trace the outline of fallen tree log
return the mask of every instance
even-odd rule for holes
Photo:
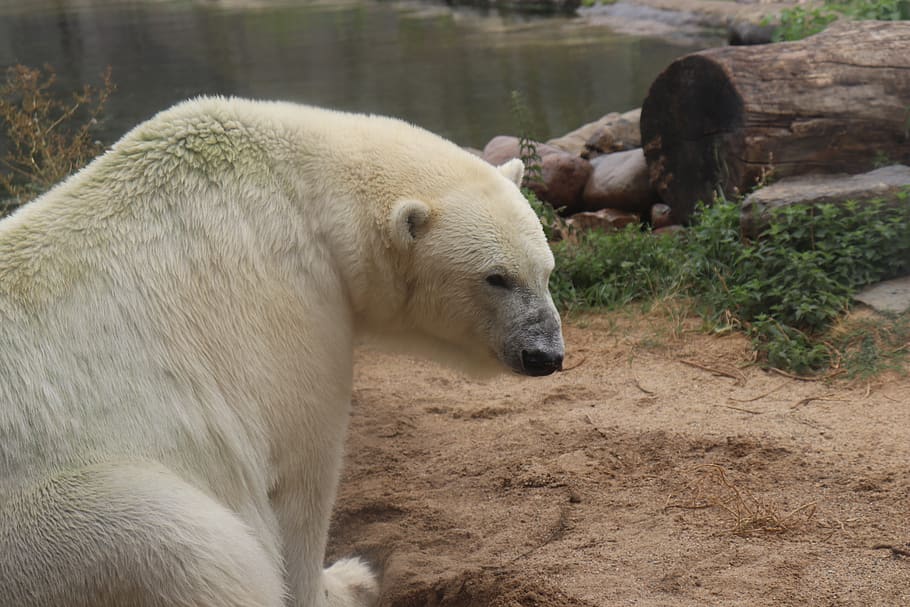
[[[675,61],[655,79],[641,109],[641,132],[651,182],[678,221],[686,223],[698,200],[710,203],[718,190],[729,197],[747,193],[771,171],[775,178],[808,173],[856,173],[866,171],[884,159],[907,164],[910,156],[910,22],[869,22],[840,23],[817,35],[800,41],[749,47],[724,47],[692,54]]]

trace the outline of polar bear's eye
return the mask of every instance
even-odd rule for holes
[[[494,287],[508,289],[509,285],[507,279],[503,275],[499,274],[492,274],[486,277],[486,282],[490,285]]]

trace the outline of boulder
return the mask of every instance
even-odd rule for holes
[[[746,21],[738,21],[728,25],[728,44],[732,46],[757,45],[771,43],[776,29],[776,25],[757,23]]]
[[[867,305],[878,311],[889,312],[900,314],[910,310],[910,275],[899,278],[878,283],[865,288],[853,298]]]
[[[650,185],[648,170],[642,148],[595,157],[592,161],[593,172],[584,189],[582,197],[584,210],[592,211],[604,208],[610,208],[643,214],[647,212],[654,203],[658,202],[657,195]]]
[[[549,140],[546,143],[570,153],[586,157],[632,148],[640,146],[640,136],[638,132],[638,121],[640,114],[640,108],[623,113],[612,112],[593,122],[588,123],[561,137]],[[593,141],[596,146],[604,145],[606,150],[593,153],[587,147],[588,143]]]
[[[620,115],[617,119],[603,124],[593,131],[586,142],[582,156],[586,158],[592,158],[599,155],[628,150],[641,147],[641,137],[639,123],[641,109],[635,109]]]
[[[657,203],[652,206],[650,212],[650,220],[652,228],[656,230],[673,224],[671,209],[668,205],[661,203]]]
[[[746,197],[741,207],[740,226],[745,234],[754,235],[767,226],[772,209],[798,204],[809,205],[828,203],[838,204],[850,200],[861,202],[882,198],[889,204],[910,204],[907,198],[902,201],[898,195],[910,189],[910,167],[902,165],[892,165],[865,173],[854,175],[806,175],[786,178],[757,190]]]
[[[673,236],[681,234],[685,232],[685,227],[679,224],[672,224],[660,228],[654,229],[652,232],[653,235],[662,236]]]
[[[640,217],[636,214],[614,209],[607,208],[592,212],[582,212],[574,214],[566,220],[566,225],[573,229],[580,231],[587,231],[596,229],[604,231],[612,231],[621,229],[630,224],[640,222]]]
[[[592,172],[591,164],[584,159],[547,144],[537,143],[537,152],[540,157],[541,177],[538,182],[530,181],[528,186],[537,196],[565,214],[570,214],[581,210],[581,194]],[[511,159],[520,157],[520,144],[518,138],[509,136],[498,136],[491,140],[484,149],[483,158],[492,164],[498,165]]]

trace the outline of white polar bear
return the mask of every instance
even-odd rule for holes
[[[516,186],[522,167],[516,161],[496,169],[441,138],[397,120],[335,112],[290,104],[208,98],[182,103],[137,127],[93,164],[0,223],[0,605],[22,607],[196,607],[361,606],[375,602],[379,584],[364,562],[349,558],[323,570],[323,559],[351,398],[353,343],[368,335],[485,373],[497,365],[531,376],[557,371],[564,356],[560,322],[546,286],[554,262],[539,223]]]

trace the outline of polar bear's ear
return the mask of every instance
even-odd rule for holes
[[[430,216],[430,209],[426,203],[418,200],[406,199],[396,203],[392,209],[390,226],[392,243],[403,249],[407,248],[417,239]]]
[[[514,183],[519,187],[521,187],[525,169],[524,164],[521,159],[515,158],[497,167],[500,172],[508,179]]]

